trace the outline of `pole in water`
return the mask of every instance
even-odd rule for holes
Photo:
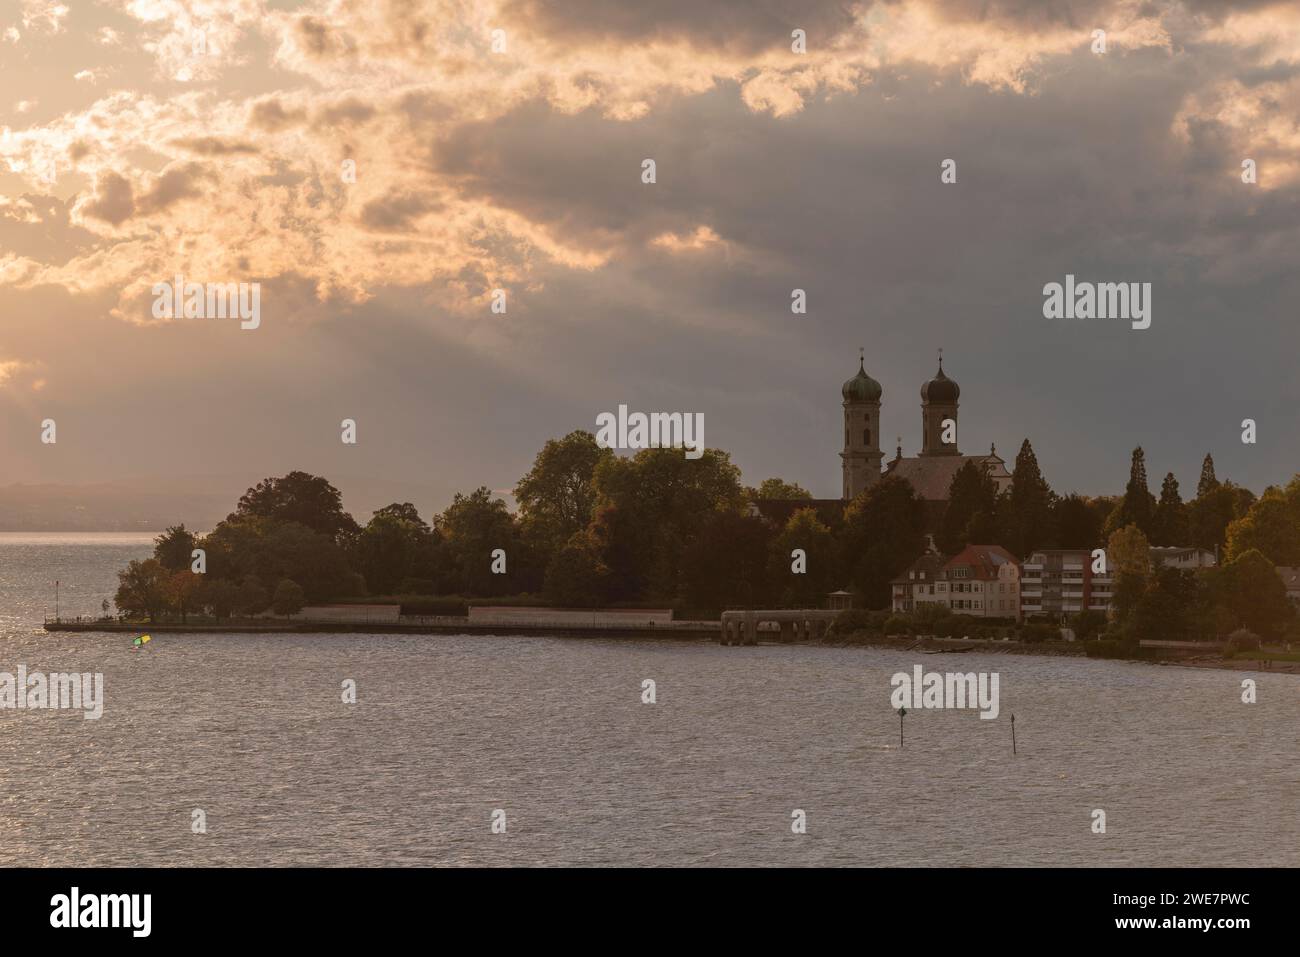
[[[904,707],[900,707],[898,712],[900,720],[900,750],[903,746],[903,718],[907,712]]]
[[[1015,722],[1014,712],[1011,716],[1011,726],[1013,741],[1013,755],[1016,754]]]

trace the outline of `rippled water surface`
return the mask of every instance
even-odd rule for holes
[[[1300,677],[1005,654],[923,655],[887,650],[774,646],[739,648],[689,642],[491,637],[304,635],[158,635],[144,653],[121,634],[45,634],[39,627],[59,578],[62,614],[96,613],[125,561],[150,551],[145,539],[0,535],[0,670],[103,672],[107,688],[104,717],[90,722],[74,712],[0,710],[0,864],[362,865],[395,864],[922,865],[1300,865]],[[905,719],[905,748],[898,750],[899,720],[889,706],[889,676],[919,663],[928,669],[999,672],[1002,716],[989,722],[973,711],[912,711]],[[1240,703],[1240,682],[1249,675],[1259,682],[1259,703]],[[808,834],[791,834],[791,811],[806,810]],[[358,704],[341,703],[341,682],[357,681]],[[657,683],[657,704],[640,703],[644,678]],[[208,834],[191,833],[193,809],[206,812]],[[508,832],[491,834],[490,815],[504,808]],[[1107,834],[1089,830],[1095,808],[1107,812]],[[1009,719],[1013,711],[1020,754],[1012,756]]]

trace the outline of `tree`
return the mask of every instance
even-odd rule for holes
[[[1255,497],[1247,490],[1239,487],[1227,480],[1215,485],[1191,503],[1188,511],[1189,533],[1193,546],[1209,549],[1218,549],[1225,545],[1227,527],[1236,519],[1245,514],[1253,503]]]
[[[1201,583],[1195,572],[1163,566],[1154,572],[1136,603],[1133,616],[1133,631],[1142,638],[1157,640],[1185,640],[1194,636],[1197,624],[1204,618]]]
[[[935,542],[942,552],[949,555],[956,554],[972,541],[971,532],[989,530],[998,505],[998,492],[996,484],[983,466],[972,460],[967,461],[957,470],[950,484],[948,500]]]
[[[778,478],[769,478],[762,481],[758,487],[746,489],[746,494],[749,499],[797,500],[806,500],[811,501],[813,497],[808,491],[796,483],[790,483]]]
[[[531,470],[517,482],[514,493],[520,509],[520,521],[526,533],[539,542],[548,555],[567,544],[575,533],[587,526],[593,517],[596,495],[593,479],[597,466],[614,456],[612,450],[599,447],[591,431],[577,430],[558,440],[548,440],[535,459]]]
[[[344,548],[327,535],[295,522],[249,516],[221,522],[203,541],[208,551],[208,574],[240,582],[251,575],[268,585],[288,577],[301,584],[310,600],[320,601],[350,593],[351,571]]]
[[[236,510],[226,521],[232,522],[251,517],[270,519],[280,522],[293,522],[326,536],[337,542],[345,541],[359,532],[358,524],[342,507],[341,494],[325,478],[294,470],[281,478],[268,478],[246,491],[239,501]]]
[[[670,598],[679,593],[679,562],[713,512],[740,512],[744,500],[739,471],[725,451],[706,449],[698,460],[687,459],[679,448],[648,448],[630,458],[612,457],[599,464],[593,479],[598,501],[597,520],[593,528],[616,583],[638,597]]]
[[[146,616],[152,621],[167,607],[169,600],[169,573],[155,558],[142,561],[134,560],[118,574],[119,584],[114,601],[121,612],[132,617]]]
[[[409,513],[396,506],[389,506],[377,511],[358,537],[355,552],[356,562],[371,593],[381,595],[395,595],[404,579],[410,578],[418,557],[432,534],[431,529],[416,515],[412,518]]]
[[[1059,547],[1093,550],[1101,544],[1101,532],[1104,521],[1104,517],[1092,503],[1077,494],[1072,494],[1057,500],[1054,506],[1054,522],[1057,532]]]
[[[1244,516],[1231,522],[1225,530],[1225,560],[1230,561],[1251,550],[1259,550],[1272,564],[1288,566],[1300,565],[1300,483],[1293,479],[1287,493],[1272,486],[1251,506]]]
[[[758,604],[770,600],[767,579],[769,547],[773,537],[771,527],[761,519],[730,511],[709,514],[700,532],[685,548],[681,556],[681,587],[684,598],[694,608],[715,609]]]
[[[182,525],[168,527],[163,534],[155,539],[154,558],[168,571],[188,571],[191,567],[193,550],[195,546],[195,537]]]
[[[1052,528],[1053,494],[1044,478],[1029,440],[1025,438],[1016,457],[1011,486],[1005,502],[1005,530],[1002,536],[1002,544],[1017,556],[1026,556],[1035,549],[1051,544],[1055,534]]]
[[[199,594],[199,601],[209,609],[214,618],[219,619],[229,618],[239,602],[240,590],[234,583],[227,580],[217,578],[206,581]]]
[[[480,487],[468,495],[456,493],[451,504],[436,520],[435,525],[441,533],[448,562],[448,571],[460,595],[480,597],[504,594],[518,589],[511,588],[512,575],[511,558],[518,562],[521,555],[513,554],[518,538],[514,520],[502,499],[494,497],[488,488]],[[492,572],[493,553],[497,548],[506,551],[506,575]]]
[[[303,607],[305,602],[305,595],[302,587],[290,579],[282,579],[276,587],[272,603],[272,607],[275,614],[287,617],[299,613]]]
[[[203,577],[187,569],[170,573],[166,583],[166,592],[168,603],[181,617],[183,624],[187,618],[188,611],[192,609],[197,601],[200,590],[203,584]]]
[[[604,604],[608,591],[610,571],[601,555],[600,547],[589,530],[583,530],[575,533],[565,545],[554,554],[546,568],[544,590],[548,598],[558,605],[570,607],[586,607]]]
[[[239,587],[238,596],[235,607],[241,613],[248,616],[255,616],[267,610],[271,604],[271,598],[267,590],[256,577],[248,576]]]
[[[821,608],[825,606],[828,594],[843,584],[840,580],[840,565],[832,532],[820,519],[814,508],[802,508],[793,513],[782,530],[771,543],[768,573],[768,580],[783,605],[804,608]],[[792,554],[796,548],[804,551],[805,572],[794,574]]]
[[[1184,546],[1188,544],[1189,529],[1187,508],[1184,504],[1179,493],[1179,484],[1171,471],[1164,477],[1160,497],[1153,514],[1151,525],[1151,541],[1156,546]]]
[[[1198,483],[1196,495],[1198,499],[1206,496],[1219,487],[1219,482],[1216,476],[1214,464],[1211,454],[1207,453],[1204,458]]]
[[[852,581],[869,609],[887,608],[890,598],[890,582],[922,554],[925,546],[923,503],[916,495],[910,483],[895,476],[887,475],[864,490],[846,507],[841,537],[841,552]]]
[[[1237,623],[1267,638],[1276,638],[1282,635],[1295,612],[1286,595],[1286,589],[1274,566],[1261,551],[1253,549],[1239,555],[1221,567],[1216,578],[1216,598],[1230,613]]]
[[[1130,524],[1111,533],[1105,550],[1109,569],[1114,579],[1112,610],[1117,621],[1124,622],[1136,607],[1146,589],[1151,570],[1149,543],[1146,537],[1135,524]]]
[[[1130,475],[1123,499],[1107,521],[1105,530],[1108,536],[1115,531],[1130,525],[1136,525],[1144,535],[1149,535],[1156,505],[1155,497],[1149,492],[1144,450],[1139,446],[1132,453]]]

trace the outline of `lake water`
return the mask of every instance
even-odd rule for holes
[[[160,635],[141,653],[121,634],[45,634],[40,626],[59,579],[62,614],[96,614],[125,562],[151,551],[147,536],[0,535],[0,670],[103,672],[106,686],[103,718],[90,722],[74,711],[0,710],[0,865],[557,865],[1300,865],[1300,676],[995,654],[921,655],[889,650],[770,645],[748,648],[689,642],[486,637],[319,635]],[[999,672],[1001,718],[981,721],[976,711],[911,711],[900,751],[889,676],[917,664],[933,670]],[[1242,678],[1258,680],[1258,704],[1240,703]],[[641,704],[641,682],[656,681],[657,704]],[[807,834],[790,832],[794,809],[807,812]],[[1091,833],[1093,809],[1106,811],[1106,834]],[[344,679],[357,682],[357,704],[340,700]],[[193,809],[205,811],[207,834],[191,832]],[[505,810],[506,834],[491,831],[493,809]],[[1019,755],[1012,756],[1009,716],[1015,712]]]

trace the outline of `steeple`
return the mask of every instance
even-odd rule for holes
[[[921,387],[923,430],[922,456],[959,455],[956,433],[960,390],[958,384],[944,373],[942,363],[942,349],[939,349],[938,370],[935,376]]]
[[[882,454],[879,444],[879,421],[882,391],[880,384],[865,372],[864,349],[860,349],[860,366],[857,374],[842,385],[844,433],[844,447],[841,453],[842,465],[842,496],[845,501],[851,500],[880,477]]]

